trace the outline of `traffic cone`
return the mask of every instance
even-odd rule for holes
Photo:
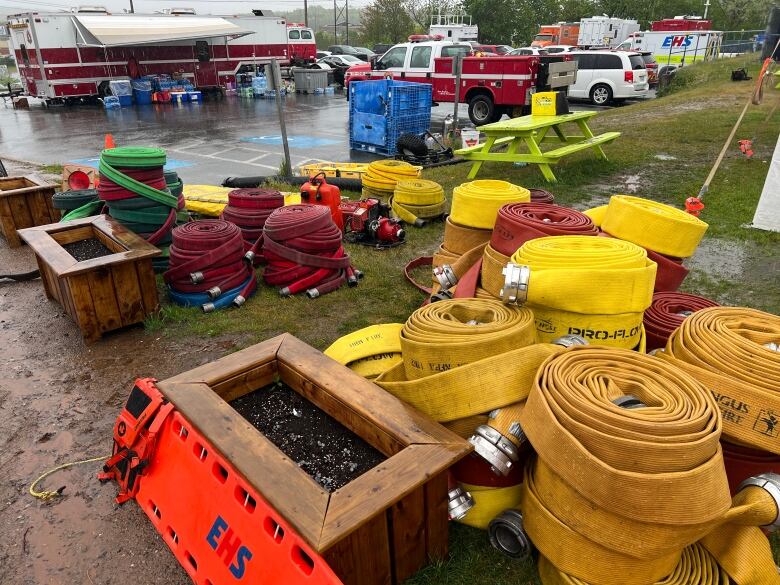
[[[104,144],[104,148],[107,149],[115,148],[115,143],[112,134],[108,133],[105,135]]]

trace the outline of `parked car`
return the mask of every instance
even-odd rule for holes
[[[331,51],[319,50],[316,53],[316,59],[318,60],[331,55]]]
[[[651,87],[656,86],[658,83],[659,66],[652,51],[643,51],[639,53],[641,55],[648,73],[648,82]]]
[[[592,50],[573,52],[572,56],[577,63],[577,74],[575,83],[569,86],[568,94],[570,98],[579,98],[588,99],[595,105],[605,105],[615,100],[622,100],[627,98],[646,97],[649,89],[648,73],[641,54],[637,52]]]
[[[378,56],[377,53],[365,47],[352,47],[359,53],[364,54],[369,58],[366,60],[370,62],[373,57]]]
[[[549,45],[544,47],[548,54],[565,53],[574,52],[579,50],[577,46],[571,45]]]
[[[372,49],[374,53],[379,54],[377,55],[382,55],[394,45],[390,44],[375,44]]]
[[[334,82],[346,87],[345,78],[345,73],[351,66],[359,64],[365,65],[365,62],[352,55],[330,55],[320,60],[319,62],[326,64],[332,69],[334,70]]]
[[[512,51],[512,48],[507,45],[497,45],[475,44],[474,47],[475,52],[498,54],[499,55],[507,54]]]
[[[518,55],[543,55],[548,53],[545,47],[522,47],[520,48],[515,48],[507,54],[511,56]]]
[[[348,45],[333,45],[329,46],[327,50],[333,55],[351,55],[356,57],[362,60],[367,62],[369,60],[368,55],[359,51],[353,47]]]

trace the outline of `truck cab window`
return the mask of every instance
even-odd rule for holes
[[[296,30],[290,30],[288,34],[289,39],[292,40],[298,40],[301,38],[300,31]]]
[[[396,47],[387,52],[377,63],[377,69],[386,69],[394,67],[403,67],[404,65],[407,49],[406,47]]]
[[[419,46],[413,48],[410,63],[410,68],[427,68],[430,63],[430,59],[432,51],[432,47],[428,46]]]
[[[310,30],[302,30],[301,33],[301,38],[304,40],[310,40],[313,38],[312,33]]]

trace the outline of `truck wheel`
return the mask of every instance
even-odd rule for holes
[[[495,106],[492,99],[489,96],[480,94],[471,99],[469,103],[468,115],[472,123],[478,126],[492,122],[495,114]]]
[[[424,139],[415,134],[409,133],[404,133],[399,136],[396,143],[396,149],[399,154],[410,155],[421,158],[427,156],[428,152],[428,148]]]
[[[613,95],[611,88],[605,84],[596,84],[591,90],[590,95],[590,99],[593,104],[599,106],[603,106],[612,101]]]

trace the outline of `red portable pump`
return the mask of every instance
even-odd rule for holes
[[[321,172],[309,178],[311,179],[301,187],[301,203],[308,204],[322,205],[330,208],[333,220],[340,230],[344,231],[344,220],[342,212],[340,208],[341,200],[340,189],[333,185],[327,184],[325,172]]]
[[[389,207],[376,198],[369,198],[356,201],[344,201],[340,207],[344,217],[345,229],[345,239],[351,242],[383,248],[402,244],[405,238],[405,231],[398,220],[386,217],[390,212]]]

